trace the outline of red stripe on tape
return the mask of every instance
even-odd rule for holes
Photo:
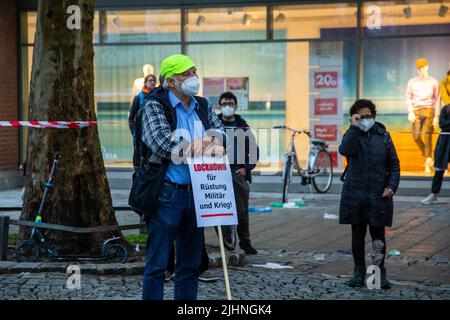
[[[221,213],[217,214],[204,214],[200,216],[203,218],[215,217],[222,216],[233,216],[233,213]]]

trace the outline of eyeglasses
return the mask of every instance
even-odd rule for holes
[[[226,106],[227,105],[233,107],[237,105],[233,102],[229,103],[222,103],[218,104],[221,106]]]
[[[156,80],[152,79],[148,79],[147,82],[156,82]]]
[[[359,119],[371,119],[374,117],[371,115],[363,115],[359,117],[361,118]]]

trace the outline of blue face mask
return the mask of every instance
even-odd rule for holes
[[[366,132],[374,125],[375,121],[372,117],[371,119],[362,119],[358,121],[358,127],[365,132]]]

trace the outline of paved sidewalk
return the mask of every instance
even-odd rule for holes
[[[236,299],[450,299],[450,198],[442,198],[439,203],[431,206],[417,204],[421,197],[395,197],[394,225],[386,231],[388,251],[395,249],[400,250],[400,255],[387,257],[386,263],[388,274],[394,285],[391,290],[350,289],[345,284],[351,274],[352,266],[350,227],[338,224],[337,219],[324,219],[324,213],[338,215],[338,195],[315,195],[315,199],[305,198],[306,206],[294,209],[276,208],[267,213],[250,213],[252,243],[259,251],[258,255],[246,257],[247,263],[245,267],[230,269],[232,290]],[[78,291],[69,290],[64,287],[68,275],[63,273],[43,272],[34,274],[22,273],[0,275],[0,299],[33,299],[37,298],[64,299],[139,299],[141,292],[141,277],[133,275],[127,276],[115,276],[83,275],[82,289]],[[225,299],[225,293],[222,280],[215,283],[201,283],[199,293],[200,299]],[[251,193],[251,206],[269,206],[270,202],[279,200],[279,195],[270,193]],[[113,201],[116,206],[126,205],[128,190],[113,190]],[[17,191],[11,191],[6,198],[4,191],[0,193],[0,206],[14,205]],[[116,214],[120,223],[133,223],[138,219],[134,213],[121,212]],[[217,247],[217,238],[213,229],[209,227],[205,232],[207,244]],[[253,265],[263,265],[270,262],[293,268],[276,270],[262,268]],[[173,285],[169,283],[166,287],[167,299],[172,297]],[[370,244],[368,235],[366,254],[370,253]],[[222,269],[213,269],[219,276]],[[292,198],[303,196],[293,194]]]

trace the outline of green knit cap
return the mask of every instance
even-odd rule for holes
[[[162,61],[160,71],[160,75],[166,77],[164,78],[168,78],[176,74],[180,74],[184,72],[193,67],[196,67],[195,63],[193,62],[191,58],[185,55],[181,54],[175,54],[166,58]]]

